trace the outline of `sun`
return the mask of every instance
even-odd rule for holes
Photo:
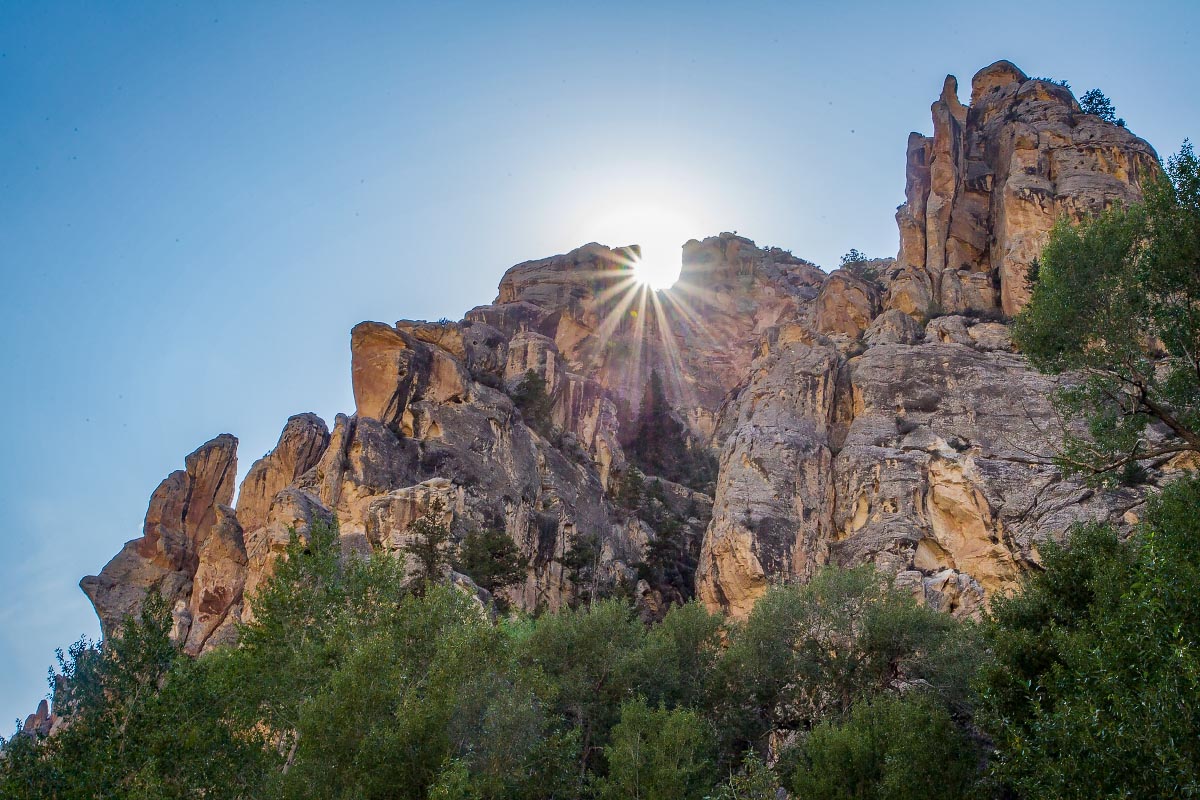
[[[698,235],[701,228],[680,209],[687,203],[671,203],[661,198],[655,201],[624,198],[618,203],[613,203],[590,215],[581,229],[581,241],[593,241],[621,245],[636,244],[640,252],[639,256],[630,260],[634,285],[648,288],[655,292],[671,288],[679,279],[682,268],[682,251],[684,243]]]
[[[679,278],[682,265],[679,247],[665,249],[660,246],[641,245],[641,257],[635,259],[632,264],[635,279],[638,283],[655,291],[670,289]]]

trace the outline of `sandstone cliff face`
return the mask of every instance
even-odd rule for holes
[[[194,611],[203,603],[207,616],[223,616],[241,596],[217,596],[225,587],[195,587],[193,580],[202,563],[224,558],[220,538],[211,535],[216,525],[229,526],[232,514],[227,507],[232,501],[236,471],[236,437],[223,433],[186,457],[184,470],[173,471],[152,494],[141,538],[128,542],[97,576],[87,576],[79,584],[96,608],[106,637],[127,615],[136,614],[147,591],[158,591],[174,605],[177,639],[188,641]]]
[[[1038,545],[1061,536],[1073,522],[1090,519],[1119,521],[1143,499],[1132,490],[1100,492],[1063,479],[1050,463],[1059,424],[1048,402],[1052,379],[1034,372],[1022,358],[1003,349],[1005,339],[992,329],[1006,327],[959,317],[935,319],[923,333],[908,316],[892,310],[872,325],[876,343],[847,360],[827,338],[784,330],[753,366],[750,378],[723,413],[736,419],[723,451],[713,519],[706,536],[697,579],[697,594],[712,608],[743,616],[772,581],[806,578],[819,564],[872,564],[936,608],[963,615],[978,612],[989,595],[1013,588],[1022,571],[1038,563]],[[961,330],[961,341],[942,341],[937,330]]]
[[[1046,399],[1052,384],[1013,352],[1006,325],[967,314],[923,320],[934,303],[951,310],[1016,309],[1025,297],[1021,278],[1058,214],[1079,215],[1140,194],[1141,180],[1157,167],[1151,148],[1125,130],[1082,114],[1070,93],[1000,62],[975,76],[970,107],[959,104],[951,77],[934,107],[934,137],[910,137],[899,259],[826,273],[789,253],[729,233],[684,244],[681,282],[657,294],[635,284],[630,266],[637,249],[587,245],[569,253],[516,265],[503,276],[495,303],[470,310],[461,322],[364,322],[352,329],[350,345],[355,414],[336,416],[332,429],[311,413],[289,419],[274,450],[249,469],[232,511],[237,440],[224,434],[199,449],[153,493],[142,537],[128,544],[100,573],[81,582],[108,633],[128,614],[136,614],[146,591],[159,591],[174,604],[177,639],[193,654],[233,640],[238,622],[253,619],[253,598],[295,532],[303,538],[317,521],[338,520],[345,555],[404,551],[412,522],[439,502],[454,537],[485,527],[503,530],[530,560],[525,581],[506,598],[523,609],[560,608],[584,591],[567,565],[580,546],[596,553],[589,580],[599,586],[628,582],[647,616],[661,614],[668,597],[636,577],[657,530],[613,499],[630,466],[620,444],[655,370],[693,445],[721,454],[714,496],[652,478],[661,505],[683,523],[682,539],[699,554],[695,593],[712,608],[743,617],[773,581],[806,579],[823,564],[874,564],[935,608],[968,615],[1038,562],[1038,547],[1080,519],[1122,519],[1142,502],[1136,492],[1096,492],[1062,479],[1048,462],[1058,426]],[[547,421],[526,420],[510,395],[530,370],[544,379],[552,409]],[[466,578],[447,576],[474,593]]]
[[[932,106],[934,136],[910,135],[907,151],[906,201],[896,213],[901,239],[896,271],[884,305],[920,317],[933,307],[951,311],[1000,309],[1011,316],[1027,301],[1029,293],[1025,278],[1029,265],[1044,247],[1051,227],[1061,217],[1077,220],[1119,201],[1127,203],[1140,199],[1143,180],[1160,170],[1154,149],[1126,129],[1082,113],[1070,90],[1043,80],[1031,79],[1008,61],[1000,61],[978,72],[972,80],[970,107],[963,107],[957,96],[957,80],[948,75],[940,97]]]
[[[683,245],[681,276],[670,292],[655,293],[634,284],[630,265],[636,249],[611,250],[593,243],[563,256],[516,265],[504,276],[495,304],[468,311],[467,320],[486,323],[512,337],[522,331],[540,335],[554,344],[566,373],[594,381],[613,401],[637,409],[651,372],[659,371],[670,403],[684,414],[695,435],[703,441],[712,436],[716,410],[747,369],[764,331],[806,313],[826,276],[818,267],[779,249],[758,249],[751,240],[728,233]]]

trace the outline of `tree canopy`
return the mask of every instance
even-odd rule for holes
[[[1035,273],[1031,299],[1014,322],[1014,341],[1038,369],[1069,376],[1068,385],[1054,396],[1067,428],[1059,461],[1064,470],[1103,481],[1135,477],[1142,467],[1188,451],[1200,452],[1200,165],[1189,142],[1180,153],[1169,161],[1165,175],[1147,180],[1144,202],[1126,207],[1115,207],[1077,225],[1062,220],[1053,230]]]

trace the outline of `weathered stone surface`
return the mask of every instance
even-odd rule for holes
[[[925,331],[911,316],[897,309],[889,309],[875,319],[863,337],[865,342],[869,345],[896,344],[916,344],[925,338]]]
[[[291,417],[286,424],[274,449],[265,457],[255,462],[244,479],[238,492],[237,511],[238,522],[244,530],[252,531],[265,524],[269,507],[277,493],[291,485],[302,475],[317,464],[329,443],[330,436],[326,423],[314,414],[308,413]]]
[[[888,345],[872,348],[848,366],[855,414],[834,464],[836,542],[831,545],[831,561],[846,564],[872,563],[889,573],[919,572],[918,590],[930,600],[933,584],[940,586],[936,605],[960,613],[971,613],[987,594],[1012,588],[1022,569],[1038,562],[1038,544],[1061,537],[1072,522],[1087,519],[1119,519],[1142,498],[1131,491],[1098,492],[1062,478],[1048,459],[1058,444],[1054,432],[1058,423],[1048,402],[1053,380],[1034,372],[1021,357],[1004,352],[980,352],[966,345],[935,342],[916,346]]]
[[[816,300],[814,322],[817,331],[828,334],[842,334],[857,339],[866,330],[879,310],[878,290],[871,284],[855,276],[845,269],[839,269],[830,274],[821,287]]]
[[[1063,215],[1076,220],[1116,203],[1139,200],[1145,178],[1160,171],[1153,148],[1124,128],[1082,113],[1070,90],[1042,80],[1031,79],[1008,61],[997,62],[974,75],[969,109],[958,102],[956,79],[948,75],[940,98],[932,106],[934,136],[910,135],[907,148],[906,201],[896,213],[901,239],[896,272],[883,305],[919,317],[936,309],[951,311],[1000,309],[1012,315],[1027,301],[1029,291],[1024,278],[1030,264],[1045,245],[1052,225]]]
[[[772,580],[806,577],[826,559],[833,505],[830,433],[834,420],[839,354],[832,342],[795,324],[772,333],[762,356],[752,364],[748,382],[725,412],[735,421],[722,452],[712,520],[704,540],[697,576],[697,594],[707,605],[745,617]]]
[[[505,274],[495,303],[468,311],[467,320],[489,324],[513,337],[526,331],[553,340],[567,372],[595,382],[616,404],[626,403],[636,411],[652,370],[660,373],[670,403],[682,412],[700,440],[711,436],[717,409],[748,367],[763,331],[805,313],[826,276],[816,266],[779,249],[759,249],[751,240],[728,233],[683,245],[681,277],[669,292],[654,293],[638,286],[632,277],[630,248],[609,249],[593,243],[561,256],[518,264]],[[510,352],[508,378],[530,361],[531,353],[522,353],[515,363]],[[519,345],[526,348],[532,339],[520,339]]]
[[[28,736],[43,737],[50,735],[58,719],[51,713],[48,701],[42,698],[35,713],[28,715],[21,729],[21,734]]]
[[[216,508],[218,519],[197,541],[198,565],[193,578],[193,590],[188,609],[190,624],[184,650],[190,654],[197,655],[222,624],[236,622],[241,608],[243,590],[246,580],[247,557],[241,527],[233,510],[219,504]]]
[[[128,616],[137,614],[146,593],[151,590],[158,591],[183,613],[189,605],[193,578],[199,565],[201,545],[218,519],[218,505],[227,505],[232,501],[236,470],[237,438],[223,433],[186,457],[184,470],[171,473],[153,493],[145,520],[142,537],[128,542],[97,576],[86,576],[79,585],[95,606],[106,637]],[[188,634],[186,623],[179,632],[182,639]]]

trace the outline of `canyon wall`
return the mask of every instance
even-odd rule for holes
[[[806,578],[824,564],[874,564],[933,607],[970,615],[1039,561],[1038,548],[1079,519],[1133,520],[1143,499],[1136,490],[1096,491],[1062,478],[1050,463],[1060,428],[1046,397],[1054,385],[1014,352],[1003,319],[1029,296],[1023,277],[1059,215],[1078,218],[1116,201],[1136,201],[1145,178],[1159,168],[1152,148],[1127,130],[1083,113],[1069,91],[1000,61],[974,76],[970,106],[961,105],[951,76],[933,107],[934,136],[911,135],[898,257],[826,272],[798,257],[730,233],[684,244],[681,280],[669,290],[653,293],[633,280],[634,247],[612,249],[596,244],[508,269],[493,303],[470,310],[460,322],[361,322],[349,337],[355,414],[337,416],[331,428],[311,413],[289,419],[274,450],[251,466],[233,504],[237,441],[226,433],[199,447],[152,494],[143,534],[82,584],[108,633],[154,589],[174,603],[177,639],[193,654],[232,640],[238,622],[253,619],[253,596],[294,531],[304,537],[315,521],[336,519],[346,554],[404,550],[412,523],[438,502],[455,539],[482,528],[502,529],[529,560],[525,582],[504,594],[523,609],[558,608],[580,595],[569,564],[580,546],[596,547],[594,582],[625,587],[654,615],[665,599],[638,575],[648,547],[662,532],[617,498],[633,467],[623,445],[655,372],[691,446],[719,456],[718,478],[703,491],[656,479],[657,501],[677,517],[698,560],[695,593],[712,608],[743,617],[772,582]],[[551,405],[549,421],[526,420],[512,395],[530,370],[544,380]]]

